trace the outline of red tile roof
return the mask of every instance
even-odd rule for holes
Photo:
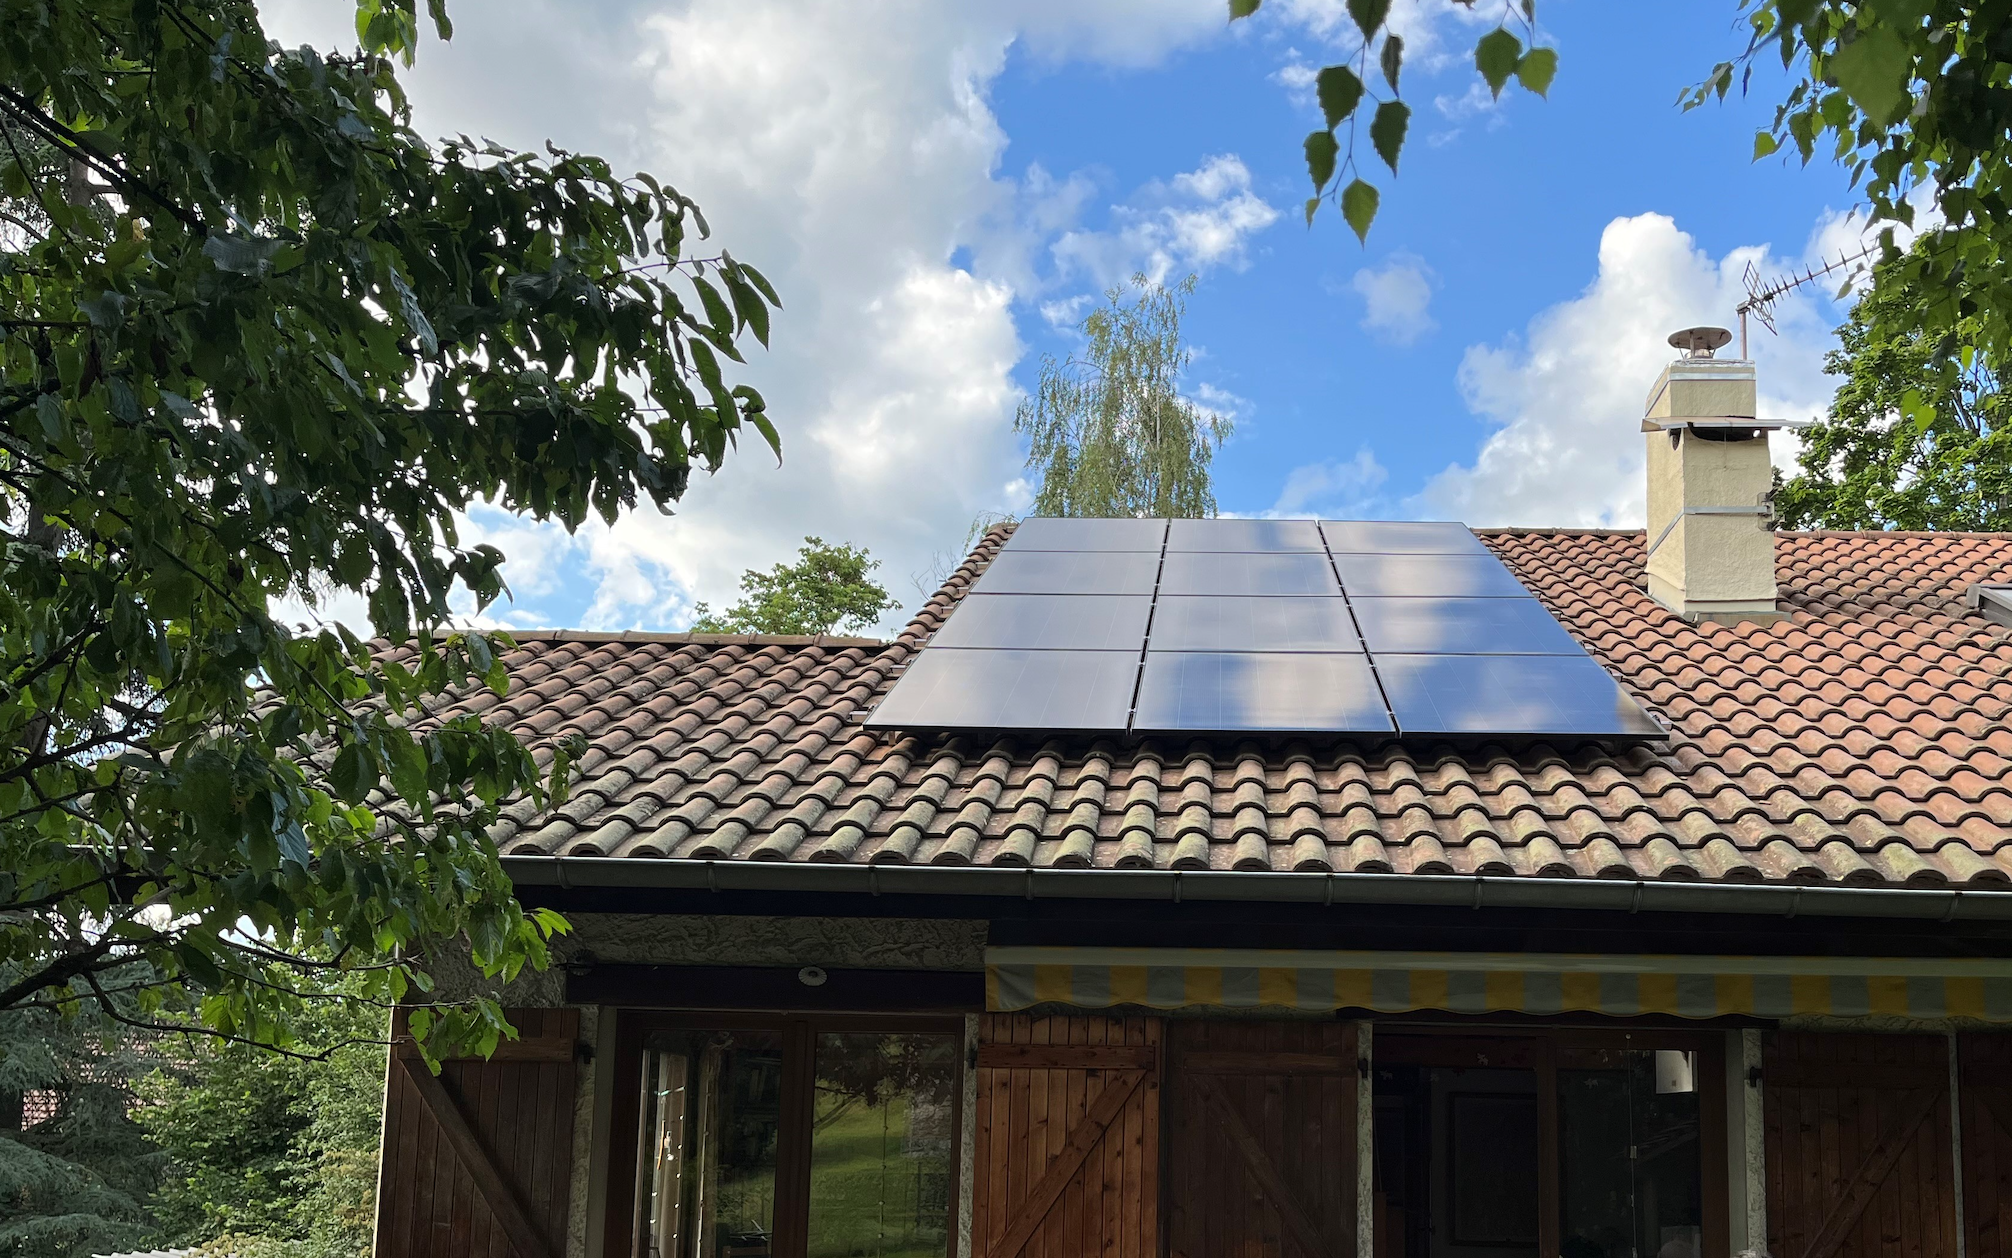
[[[507,699],[476,691],[455,708],[509,721],[536,744],[577,730],[593,744],[571,799],[552,815],[514,812],[495,836],[504,853],[754,860],[1337,871],[1990,887],[2012,883],[2012,634],[1963,606],[1969,583],[2012,578],[2012,534],[1781,534],[1777,567],[1786,619],[1768,626],[1688,625],[1642,592],[1643,534],[1611,531],[1489,531],[1479,535],[1585,645],[1676,732],[1669,744],[1641,748],[1294,743],[880,737],[859,723],[1009,535],[993,532],[893,643],[860,639],[567,633],[521,635]]]

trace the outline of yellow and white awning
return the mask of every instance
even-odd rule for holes
[[[986,951],[988,1009],[1009,1012],[1046,1004],[1082,1008],[1275,1008],[1313,1011],[1356,1009],[1385,1013],[1414,1012],[1637,1015],[1658,1014],[1697,1019],[1734,1015],[1779,1018],[1819,1015],[1973,1019],[2012,1023],[2012,959],[1691,956],[1038,947],[996,947]]]

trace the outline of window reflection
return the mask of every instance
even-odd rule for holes
[[[696,1030],[654,1036],[645,1051],[645,1151],[640,1252],[653,1258],[766,1258],[771,1252],[782,1085],[781,1036],[769,1031]]]
[[[952,1185],[956,1038],[946,1034],[821,1033],[817,1038],[810,1177],[808,1258],[918,1258],[947,1252]]]

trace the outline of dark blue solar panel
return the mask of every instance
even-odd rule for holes
[[[1387,734],[1394,730],[1366,657],[1358,654],[1297,654],[1148,652],[1142,674],[1132,728],[1138,733],[1221,732],[1319,732]]]
[[[1448,598],[1469,597],[1530,597],[1530,592],[1493,555],[1424,555],[1338,554],[1333,557],[1344,587],[1350,596],[1374,597],[1385,596]]]
[[[1280,521],[1233,519],[1179,519],[1173,521],[1168,536],[1168,551],[1176,552],[1321,552],[1324,548],[1318,526],[1312,521]]]
[[[1152,600],[1148,596],[1080,595],[1012,595],[975,593],[964,598],[930,643],[932,647],[1110,650],[1124,650],[1136,655],[1143,647]]]
[[[1448,654],[1583,654],[1582,648],[1535,598],[1495,598],[1357,597],[1350,600],[1366,645],[1373,652]]]
[[[1005,550],[998,554],[973,586],[974,592],[992,594],[1112,594],[1151,595],[1160,563],[1158,552],[1054,552]]]
[[[1355,652],[1363,649],[1345,600],[1339,597],[1272,597],[1238,596],[1196,597],[1164,595],[1155,603],[1148,649],[1156,651],[1280,651]]]
[[[1450,522],[1322,521],[1320,527],[1329,550],[1338,555],[1347,553],[1396,554],[1484,554],[1487,550],[1466,525]]]
[[[1007,551],[1038,550],[1063,551],[1160,551],[1166,534],[1167,521],[1162,519],[1121,519],[1030,517],[1019,522],[1003,549]]]
[[[863,723],[868,727],[914,730],[1030,730],[1062,733],[1122,731],[1125,727],[1139,667],[1139,656],[1128,652],[1093,651],[976,650],[930,646],[917,654],[889,693]]]
[[[1607,737],[1633,740],[1664,738],[1663,729],[1590,656],[1378,654],[1373,656],[1378,674],[1403,736]]]
[[[1159,586],[1161,595],[1230,595],[1283,596],[1334,595],[1340,592],[1327,555],[1310,553],[1168,553]]]

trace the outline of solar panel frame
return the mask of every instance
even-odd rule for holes
[[[915,655],[895,685],[863,722],[866,728],[940,732],[1037,731],[1064,734],[1116,733],[1126,729],[1140,664],[1137,653],[1109,651],[967,649],[930,646]]]
[[[1298,552],[1279,553],[1169,552],[1162,567],[1158,588],[1160,595],[1213,596],[1338,596],[1343,592],[1326,553]]]
[[[1242,733],[1247,734],[1344,734],[1387,737],[1396,731],[1367,655],[1346,653],[1146,652],[1131,727],[1136,734]]]
[[[1114,552],[1158,552],[1163,548],[1168,528],[1168,520],[1148,518],[1123,518],[1029,517],[1020,521],[1001,551]]]
[[[1159,552],[1129,552],[1107,551],[1058,552],[1031,551],[1000,551],[972,586],[972,593],[1017,594],[1151,595],[1155,590],[1160,564]]]
[[[1603,739],[1635,742],[1665,739],[1668,733],[1590,655],[1430,655],[1379,653],[1371,655],[1401,737],[1445,737],[1479,739]]]
[[[1456,598],[1498,597],[1531,598],[1532,594],[1494,555],[1347,554],[1332,557],[1344,591],[1351,597],[1411,597]]]
[[[1374,654],[1584,655],[1584,649],[1536,598],[1457,598],[1356,596],[1349,601],[1366,650]]]
[[[1142,651],[1154,600],[1148,595],[1027,594],[985,594],[973,592],[960,601],[951,616],[929,641],[930,648],[989,649]]]
[[[1173,519],[1167,534],[1167,553],[1325,553],[1326,547],[1317,523],[1310,520],[1215,519]]]
[[[1489,554],[1488,549],[1466,525],[1455,522],[1433,521],[1323,521],[1319,525],[1327,549],[1337,556],[1345,554]]]

